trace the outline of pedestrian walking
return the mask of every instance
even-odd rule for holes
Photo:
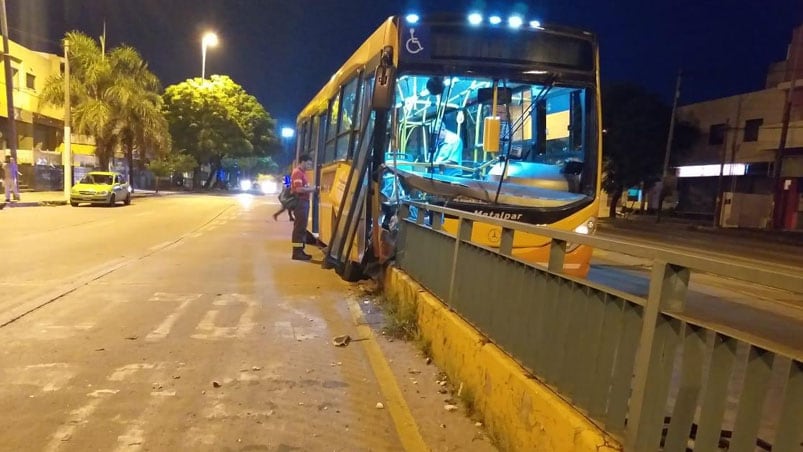
[[[3,168],[4,180],[5,202],[10,202],[10,195],[13,195],[14,200],[20,200],[18,184],[18,167],[16,161],[10,156],[6,156]]]
[[[310,194],[316,191],[318,187],[309,186],[305,171],[312,169],[313,162],[311,157],[307,154],[302,154],[298,159],[298,163],[292,172],[291,177],[291,191],[295,196],[297,202],[293,210],[294,224],[292,235],[292,246],[293,248],[292,259],[306,261],[311,259],[311,255],[304,253],[304,248],[306,239],[308,218],[310,202]]]

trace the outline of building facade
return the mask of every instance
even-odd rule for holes
[[[64,109],[47,104],[39,97],[46,81],[50,76],[62,73],[64,59],[60,56],[32,50],[9,40],[9,51],[12,76],[14,116],[16,133],[17,160],[21,174],[20,185],[38,189],[60,189],[63,185],[63,170],[61,152],[63,147],[64,119]],[[73,134],[71,148],[73,155],[73,165],[79,171],[73,172],[81,174],[81,169],[95,167],[94,144],[90,138]],[[9,154],[8,128],[9,124],[6,90],[6,79],[4,65],[0,65],[0,144],[5,155]]]
[[[677,180],[677,213],[690,215],[713,216],[721,227],[803,229],[803,25],[793,31],[786,60],[770,65],[764,89],[738,95],[678,107],[678,117],[696,124],[702,133],[700,140],[676,170]]]

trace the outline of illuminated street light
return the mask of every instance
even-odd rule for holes
[[[212,32],[207,32],[202,39],[202,79],[206,78],[205,77],[205,68],[207,47],[213,47],[217,46],[218,42],[218,38],[216,34]]]
[[[471,25],[480,25],[482,22],[483,18],[481,14],[474,12],[476,13],[472,13],[468,16],[468,20]]]
[[[281,132],[282,139],[283,138],[292,138],[294,135],[294,129],[290,127],[282,127]]]

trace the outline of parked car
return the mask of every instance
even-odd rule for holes
[[[94,171],[88,173],[76,184],[71,188],[70,201],[71,206],[75,207],[82,203],[102,204],[113,206],[118,202],[122,202],[126,205],[131,204],[131,187],[122,174],[115,172],[106,172]]]

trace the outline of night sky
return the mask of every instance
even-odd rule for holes
[[[66,31],[77,29],[95,37],[101,35],[105,19],[109,46],[127,43],[138,49],[165,86],[201,75],[201,34],[212,29],[220,36],[220,46],[208,51],[206,73],[227,74],[257,98],[281,125],[293,125],[296,114],[373,30],[390,15],[409,12],[448,11],[468,12],[477,2],[428,0],[97,0],[7,0],[10,38],[38,50],[61,54],[58,42]],[[685,71],[680,104],[684,104],[763,88],[768,65],[784,59],[793,28],[803,22],[803,0],[545,0],[525,2],[485,2],[481,10],[505,15],[517,8],[526,18],[575,26],[597,33],[600,41],[602,81],[631,81],[641,84],[669,101],[679,66]]]

